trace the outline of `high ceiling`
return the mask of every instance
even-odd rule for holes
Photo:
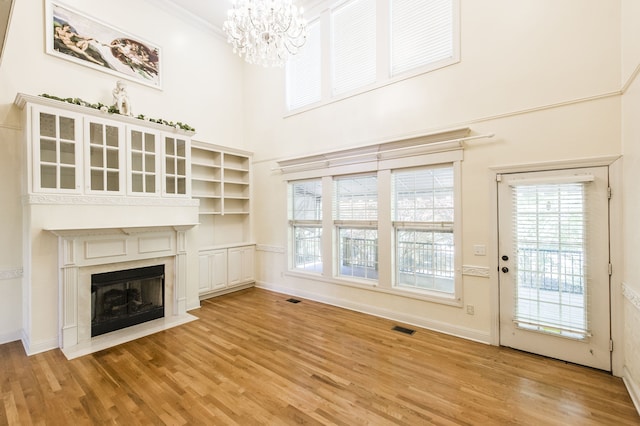
[[[208,24],[221,33],[222,26],[227,16],[227,12],[233,5],[233,0],[163,0],[166,4],[170,4],[178,7],[187,12],[187,14],[203,23]],[[318,4],[320,0],[292,0],[297,7],[303,6],[306,11]]]
[[[232,0],[168,0],[188,12],[192,15],[221,30],[223,22],[226,18],[228,9],[232,7]]]

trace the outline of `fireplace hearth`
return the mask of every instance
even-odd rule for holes
[[[164,317],[165,282],[164,265],[151,266],[96,274],[91,275],[91,336],[93,337],[138,324]]]

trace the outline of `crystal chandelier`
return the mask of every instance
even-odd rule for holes
[[[233,8],[228,11],[228,17],[222,26],[228,41],[233,47],[234,53],[244,57],[246,62],[266,66],[283,66],[289,55],[295,55],[305,43],[307,35],[307,24],[303,16],[303,10],[292,4],[292,0],[234,0]]]

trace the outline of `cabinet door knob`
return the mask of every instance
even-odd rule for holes
[[[502,267],[501,270],[504,274],[505,273],[509,272],[509,271],[508,267]]]
[[[500,258],[504,261],[508,261],[509,259],[510,258],[506,255],[504,255]]]

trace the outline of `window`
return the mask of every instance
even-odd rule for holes
[[[453,294],[455,290],[454,276],[455,272],[454,216],[455,200],[453,167],[431,167],[393,172],[393,223],[395,231],[395,243],[396,261],[395,282],[398,287],[425,289]]]
[[[288,181],[288,201],[289,221],[288,236],[289,274],[336,285],[364,287],[369,290],[462,307],[462,272],[460,248],[462,243],[458,214],[461,202],[460,179],[463,151],[460,139],[468,135],[468,128],[454,131],[342,150],[277,161],[281,171]],[[411,149],[411,155],[407,156],[407,149]]]
[[[340,94],[365,85],[376,82],[376,0],[352,0],[334,10],[331,16],[331,46],[332,84],[333,94]]]
[[[395,76],[406,71],[431,64],[435,64],[440,61],[452,58],[454,54],[453,31],[453,0],[425,0],[418,2],[411,0],[391,0],[391,75]]]
[[[321,247],[322,235],[322,180],[312,180],[292,183],[289,187],[289,198],[290,202],[289,215],[290,223],[292,227],[293,255],[292,264],[294,269],[312,272],[321,272],[323,267]]]
[[[288,61],[286,69],[287,97],[287,108],[290,110],[294,109],[317,102],[321,100],[321,77],[322,57],[321,42],[320,21],[316,21],[308,25],[308,36],[304,47],[299,54],[294,56]]]
[[[289,111],[313,104],[326,102],[380,86],[455,63],[459,60],[459,0],[356,0],[336,1],[326,0],[317,4],[317,19],[310,25],[307,43],[300,54],[288,60],[286,73],[287,107]]]
[[[377,226],[378,204],[378,189],[376,176],[368,175],[366,176],[357,176],[339,177],[335,181],[334,223],[337,229],[338,249],[338,275],[374,280],[378,280],[378,231]]]

